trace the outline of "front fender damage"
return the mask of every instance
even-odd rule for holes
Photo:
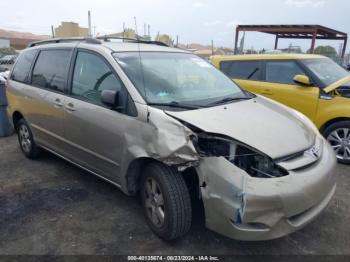
[[[125,135],[125,139],[128,144],[128,154],[132,156],[133,159],[145,157],[155,159],[169,166],[177,166],[179,169],[197,165],[200,158],[190,138],[195,134],[193,132],[178,121],[168,116],[161,110],[150,108],[147,118],[147,122],[142,124],[139,128],[137,136],[134,132],[127,132]]]

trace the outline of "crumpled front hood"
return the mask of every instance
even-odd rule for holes
[[[286,107],[268,99],[260,97],[256,98],[215,107],[178,112],[170,111],[166,111],[167,114],[195,126],[206,132],[225,135],[251,146],[275,159],[306,150],[314,144],[316,132],[303,120]]]

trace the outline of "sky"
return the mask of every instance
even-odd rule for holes
[[[212,39],[215,46],[234,47],[234,32],[236,24],[318,24],[336,29],[350,34],[350,0],[344,0],[84,0],[12,0],[1,2],[2,10],[10,10],[1,12],[0,28],[13,30],[30,32],[38,34],[51,34],[51,25],[56,27],[63,21],[72,21],[77,22],[82,26],[88,27],[87,12],[91,9],[92,17],[92,25],[95,26],[96,33],[104,34],[122,31],[124,22],[127,27],[135,28],[134,18],[136,15],[139,34],[143,34],[144,23],[151,25],[151,35],[155,36],[158,32],[168,34],[175,38],[178,34],[180,43],[193,43],[210,44]],[[274,37],[259,33],[246,33],[245,48],[266,49],[273,49],[274,43]],[[292,40],[288,39],[279,41],[279,48],[285,48],[291,44],[301,46],[304,51],[310,47],[310,40]],[[332,44],[338,51],[340,41],[317,41],[317,45]],[[350,52],[350,47],[346,50]]]

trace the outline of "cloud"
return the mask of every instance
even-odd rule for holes
[[[319,8],[324,6],[326,2],[325,0],[285,0],[285,4],[292,7],[302,8],[305,7]]]
[[[231,21],[227,23],[226,26],[230,28],[233,28],[231,27],[235,28],[237,25],[242,24],[241,22],[237,21]]]
[[[8,24],[4,24],[2,25],[2,29],[17,31],[29,31],[30,29],[28,27],[24,27],[20,24],[12,23]]]
[[[233,33],[230,31],[220,31],[216,34],[218,35],[223,36],[231,35]]]
[[[218,20],[214,20],[214,21],[205,22],[204,25],[204,26],[211,27],[209,26],[214,26],[222,24],[222,21]]]
[[[195,2],[191,5],[196,8],[201,8],[206,7],[209,5],[207,3],[199,1]]]

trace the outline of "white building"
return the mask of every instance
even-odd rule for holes
[[[10,40],[6,39],[0,39],[0,48],[9,48],[10,46]]]

